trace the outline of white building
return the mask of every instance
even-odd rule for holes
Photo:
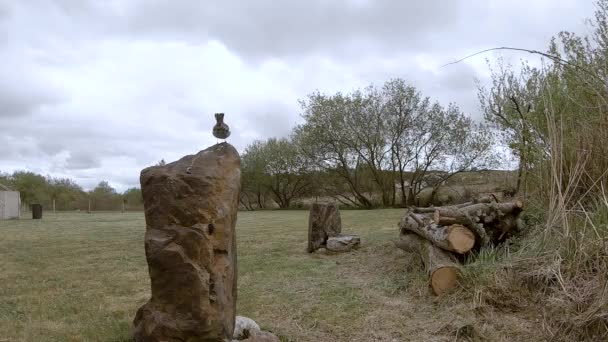
[[[0,220],[5,219],[20,218],[20,209],[21,205],[20,198],[20,193],[17,191],[12,191],[6,187],[0,184]]]

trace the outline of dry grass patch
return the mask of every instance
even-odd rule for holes
[[[415,257],[405,254],[390,242],[398,236],[397,224],[403,211],[395,209],[361,211],[342,210],[343,232],[361,235],[362,248],[347,254],[306,253],[308,211],[267,211],[239,213],[237,229],[239,285],[238,313],[255,319],[262,327],[275,332],[285,341],[436,341],[473,340],[480,337],[495,341],[525,328],[518,328],[519,321],[510,322],[490,317],[487,322],[480,321],[475,306],[466,301],[452,301],[451,297],[437,301],[429,294],[425,276],[420,270],[420,263]],[[129,341],[132,320],[136,310],[149,297],[149,281],[143,248],[144,219],[142,213],[98,213],[90,215],[73,213],[53,215],[47,214],[42,221],[25,220],[0,222],[3,237],[0,244],[0,341]]]

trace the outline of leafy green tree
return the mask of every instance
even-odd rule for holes
[[[67,178],[46,178],[49,185],[49,192],[52,199],[54,198],[56,202],[56,210],[66,210],[75,209],[82,205],[86,198],[86,195],[81,187],[72,180]]]
[[[338,176],[346,187],[347,192],[343,191],[341,183],[326,189],[338,200],[346,204],[367,208],[371,208],[373,204],[371,195],[365,191],[363,172],[366,162],[377,158],[362,158],[360,154],[365,148],[360,140],[356,138],[357,133],[349,131],[354,125],[349,114],[349,110],[355,110],[360,104],[360,93],[353,96],[340,94],[327,95],[316,92],[309,95],[306,100],[301,101],[305,123],[296,127],[294,131],[294,138],[302,154],[318,168],[326,172],[332,173]],[[371,147],[376,150],[377,146]]]
[[[339,176],[346,185],[346,189],[334,186],[334,197],[344,203],[366,208],[375,206],[373,193],[380,193],[382,206],[396,205],[396,180],[401,187],[401,204],[412,204],[417,194],[426,186],[437,186],[456,173],[485,165],[489,160],[492,138],[488,128],[471,120],[452,104],[445,108],[422,97],[417,90],[400,79],[394,79],[385,83],[381,90],[372,86],[345,95],[341,93],[330,95],[313,93],[302,103],[304,123],[295,128],[295,138],[301,151],[316,167]],[[438,181],[431,184],[429,174],[430,170],[442,170],[443,174]]]
[[[298,150],[294,143],[287,139],[283,139],[269,138],[262,146],[262,153],[265,164],[265,172],[269,178],[267,186],[272,194],[275,201],[282,208],[289,208],[293,200],[302,197],[310,184],[308,171],[308,167],[304,159],[299,155]]]
[[[22,203],[31,204],[39,203],[48,208],[51,202],[51,198],[47,181],[45,177],[28,171],[17,171],[12,174],[12,185],[15,190],[20,192]]]
[[[597,2],[597,11],[592,26],[594,32],[589,36],[581,37],[569,32],[562,32],[552,39],[545,57],[550,56],[543,67],[532,67],[524,62],[517,70],[512,66],[499,62],[496,70],[491,68],[493,83],[489,89],[480,87],[479,96],[486,119],[499,129],[507,145],[519,160],[517,189],[526,192],[530,170],[538,171],[544,167],[559,146],[559,154],[565,157],[559,164],[565,176],[577,170],[576,164],[585,159],[586,169],[582,177],[588,187],[593,187],[606,177],[608,146],[604,143],[608,137],[606,126],[606,113],[608,109],[608,89],[606,79],[606,65],[608,53],[608,31],[607,27],[608,1],[602,0]],[[545,180],[540,176],[535,181],[541,185]],[[559,144],[553,141],[556,137],[560,140]]]
[[[7,187],[12,188],[12,180],[9,174],[4,173],[0,172],[0,187],[3,186]]]
[[[114,195],[116,194],[116,190],[110,186],[108,182],[106,181],[101,181],[92,191],[93,195],[94,194],[105,196],[109,196]]]
[[[107,181],[101,181],[93,190],[89,192],[89,196],[91,201],[91,210],[117,210],[121,208],[122,202],[121,196],[117,193],[115,189],[111,187]]]
[[[266,167],[262,150],[263,148],[263,142],[259,141],[254,141],[245,150],[241,157],[241,183],[240,203],[249,210],[262,209],[266,208],[266,200],[268,193],[268,177],[265,171]]]
[[[127,208],[132,210],[133,209],[139,209],[143,208],[143,198],[142,193],[140,188],[133,187],[126,190],[122,195],[122,197],[124,201]]]
[[[300,198],[307,192],[310,182],[307,163],[299,154],[297,147],[291,140],[271,138],[265,141],[257,141],[248,146],[242,158],[243,188],[241,201],[249,210],[253,209],[252,200],[249,196],[254,196],[259,208],[264,208],[262,197],[266,193],[270,195],[280,208],[290,208],[294,199]]]
[[[486,121],[499,129],[501,139],[511,150],[518,159],[518,172],[516,190],[519,192],[526,181],[528,172],[535,158],[533,154],[538,150],[538,143],[545,139],[543,133],[540,129],[543,116],[539,116],[537,110],[542,101],[541,90],[541,78],[539,70],[523,65],[518,76],[511,66],[507,66],[499,59],[497,71],[492,69],[492,85],[490,90],[480,86],[479,97]]]

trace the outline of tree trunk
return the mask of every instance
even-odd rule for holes
[[[358,192],[356,192],[355,196],[363,208],[365,208],[369,209],[373,207],[373,205],[371,201],[369,200],[363,195]]]
[[[399,240],[394,242],[397,247],[406,251],[418,254],[420,256],[425,267],[425,270],[429,276],[429,285],[433,293],[439,296],[443,294],[447,291],[457,286],[460,272],[460,269],[454,256],[447,252],[435,246],[431,243],[415,234],[411,233],[410,234],[402,235]]]
[[[398,153],[396,153],[397,163],[398,163],[399,175],[399,181],[401,189],[401,206],[404,207],[407,205],[407,199],[405,185],[404,173],[403,164],[400,157]]]
[[[264,209],[265,207],[265,198],[263,201],[262,197],[262,193],[260,189],[258,189],[257,194],[257,201],[259,209]]]
[[[519,193],[521,187],[523,171],[523,166],[522,159],[520,156],[520,159],[518,169],[518,173],[516,187],[516,193]]]
[[[390,202],[389,198],[389,194],[386,188],[385,184],[382,184],[382,197],[383,207],[388,207]]]
[[[394,165],[392,170],[390,184],[391,182],[391,207],[396,207],[396,194],[395,179],[395,175],[396,169]]]
[[[408,206],[412,206],[417,205],[412,187],[413,186],[410,182],[409,190],[408,188],[407,204]]]
[[[405,186],[405,182],[402,177],[400,180],[401,192],[401,198],[402,196],[401,204],[403,207],[407,206],[407,198]]]
[[[443,226],[434,222],[427,216],[413,213],[408,211],[399,224],[401,236],[406,234],[414,233],[426,239],[436,246],[445,250],[455,252],[460,254],[464,254],[471,250],[475,244],[475,235],[468,229],[464,226],[459,224],[455,224],[448,226]]]
[[[438,189],[440,189],[436,186],[434,187],[433,188],[430,197],[430,203],[435,204],[437,204],[437,199]]]

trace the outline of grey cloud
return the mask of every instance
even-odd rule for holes
[[[276,56],[296,57],[304,54],[333,52],[344,55],[370,53],[368,49],[360,49],[360,44],[368,44],[373,47],[379,46],[385,49],[399,45],[410,48],[421,45],[427,39],[429,31],[443,31],[455,22],[456,2],[434,0],[421,2],[405,1],[350,1],[346,0],[336,1],[240,1],[204,2],[155,0],[142,2],[128,10],[127,24],[130,31],[147,34],[173,34],[174,38],[195,41],[217,39],[245,58],[260,58]]]
[[[101,166],[101,164],[99,160],[89,152],[83,151],[77,151],[79,152],[70,153],[70,156],[67,158],[65,167],[69,170],[73,170],[92,169]]]
[[[36,2],[20,2],[14,7],[27,14],[46,30],[25,29],[24,36],[39,44],[48,41],[62,41],[66,43],[111,37],[155,40],[184,41],[196,45],[211,40],[219,41],[248,61],[271,57],[292,59],[315,54],[338,57],[344,60],[354,60],[365,55],[376,56],[398,52],[446,52],[445,57],[456,56],[474,46],[478,49],[492,46],[511,45],[532,48],[544,48],[549,38],[561,29],[579,30],[583,28],[583,18],[556,22],[555,17],[572,16],[572,12],[592,14],[593,3],[565,0],[532,2],[522,0],[510,2],[491,0],[481,2],[474,0],[444,1],[440,0],[414,1],[371,0],[244,1],[136,0],[131,1],[49,0]],[[51,36],[53,39],[41,39],[37,36]],[[35,15],[41,11],[45,16]]]
[[[440,69],[439,74],[433,77],[428,91],[436,95],[436,98],[444,105],[450,103],[454,103],[458,105],[462,111],[476,119],[481,119],[482,116],[477,95],[478,92],[476,82],[479,80],[487,81],[482,74],[478,73],[472,65],[465,62],[449,66]]]
[[[478,56],[457,65],[439,69],[440,65],[484,48],[500,45],[513,45],[542,49],[551,35],[562,29],[579,30],[581,18],[592,14],[592,5],[575,0],[503,1],[499,0],[421,1],[358,0],[320,1],[246,1],[134,0],[128,1],[60,0],[16,1],[0,0],[0,60],[0,142],[0,168],[7,170],[26,168],[72,177],[86,187],[93,187],[104,178],[117,188],[138,185],[139,170],[162,159],[172,161],[216,142],[210,134],[214,112],[224,111],[233,132],[229,141],[241,150],[254,139],[288,135],[299,116],[298,99],[317,89],[323,92],[347,91],[373,83],[380,85],[389,78],[402,77],[429,96],[444,103],[456,101],[464,111],[478,116],[474,77],[484,80],[485,56]]]
[[[58,100],[53,94],[45,94],[41,92],[37,94],[34,92],[28,94],[26,89],[16,88],[20,85],[7,85],[0,81],[0,118],[7,118],[27,115],[35,111],[44,105],[53,103]]]
[[[4,58],[4,65],[0,65],[0,120],[3,118],[13,118],[30,114],[45,105],[52,105],[64,100],[58,89],[41,78],[33,74],[28,70],[18,66],[17,62],[10,58]],[[4,55],[0,52],[0,57]]]
[[[249,109],[244,121],[239,128],[254,130],[261,137],[285,137],[290,134],[294,126],[294,121],[298,118],[299,108],[295,102],[291,107],[285,103],[276,102],[272,103],[260,103],[259,106]]]
[[[446,66],[440,69],[440,74],[438,78],[438,86],[447,89],[454,91],[459,91],[464,90],[469,91],[477,74],[474,68],[469,64],[465,62],[458,64]]]
[[[46,9],[46,21],[41,18],[40,25],[52,25],[63,29],[68,36],[50,31],[41,33],[62,41],[85,40],[106,35],[113,36],[127,36],[184,41],[199,45],[210,39],[218,40],[244,58],[297,57],[313,53],[324,54],[329,51],[344,56],[368,54],[375,49],[361,49],[361,43],[372,47],[410,49],[423,46],[428,40],[430,32],[443,32],[456,23],[457,3],[453,1],[430,0],[422,2],[381,0],[297,1],[235,1],[207,2],[183,0],[143,0],[124,2],[110,2],[62,0],[40,2],[36,6]],[[29,12],[33,9],[22,2],[19,8],[24,12]],[[30,32],[30,37],[39,44],[43,41],[32,37],[39,32]]]
[[[490,0],[481,2],[472,0],[448,1],[437,0],[421,1],[364,0],[260,1],[244,1],[231,0],[216,2],[181,0],[134,0],[130,2],[57,0],[48,4],[56,24],[71,29],[70,38],[84,39],[102,36],[129,37],[156,40],[184,41],[194,44],[201,44],[209,40],[220,41],[248,61],[272,57],[293,59],[312,54],[329,55],[350,61],[364,55],[392,54],[396,51],[407,52],[443,51],[455,55],[473,45],[482,48],[491,46],[510,45],[533,48],[544,48],[546,41],[560,29],[580,30],[583,26],[583,20],[572,20],[559,27],[553,18],[571,15],[573,11],[592,13],[593,3],[564,0],[531,2],[522,0],[513,2]],[[539,45],[538,34],[544,36]]]

